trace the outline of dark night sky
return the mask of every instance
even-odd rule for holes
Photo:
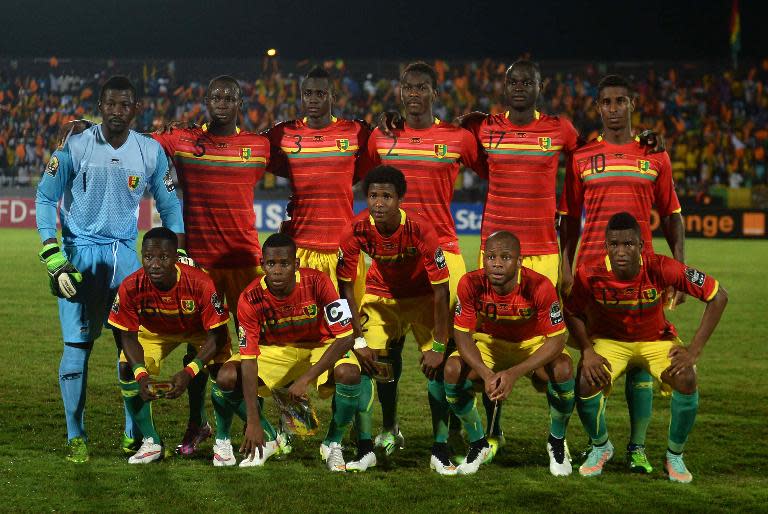
[[[729,55],[728,29],[731,1],[587,1],[488,1],[401,2],[253,0],[249,1],[109,0],[94,1],[2,0],[1,56],[131,57],[260,56],[266,48],[275,47],[287,58],[326,57],[401,59],[416,57],[509,57],[530,50],[536,59],[691,59],[724,58]],[[757,24],[766,19],[764,1],[742,1],[742,56],[762,57],[768,54],[764,29]]]

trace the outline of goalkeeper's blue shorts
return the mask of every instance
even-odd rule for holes
[[[58,299],[59,315],[64,342],[79,343],[92,341],[98,338],[108,318],[108,314],[119,286],[126,277],[141,267],[135,249],[135,241],[122,242],[117,241],[110,244],[92,244],[81,246],[64,246],[64,253],[72,264],[82,273],[83,281],[78,287],[77,294],[71,299]]]

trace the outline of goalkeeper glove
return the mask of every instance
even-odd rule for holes
[[[57,244],[52,243],[44,246],[39,253],[40,260],[46,264],[47,270],[50,280],[50,286],[52,294],[58,297],[68,299],[74,297],[77,293],[77,289],[83,280],[82,275],[68,260]]]
[[[186,250],[182,249],[177,249],[177,262],[190,266],[197,267],[196,262],[192,258],[188,256]]]

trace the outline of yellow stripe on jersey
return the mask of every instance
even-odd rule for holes
[[[221,162],[232,162],[243,163],[243,156],[219,156],[207,154],[201,157],[197,156],[190,152],[176,151],[174,156],[182,157],[190,159],[210,161]],[[252,156],[247,161],[250,162],[266,163],[266,158],[262,156]]]
[[[395,157],[399,155],[403,155],[426,156],[435,157],[436,155],[434,150],[426,150],[404,149],[396,148],[395,153],[388,155],[391,157]],[[452,158],[457,159],[461,157],[460,153],[452,152],[447,152],[441,158]],[[387,155],[390,150],[386,148],[384,149],[379,148],[377,151],[380,155]]]
[[[532,150],[539,151],[543,150],[542,146],[538,144],[532,144],[510,143],[504,143],[497,145],[493,145],[492,149],[507,149],[528,150]],[[557,151],[563,149],[562,145],[553,145],[546,148],[546,151]]]
[[[319,147],[315,148],[306,146],[302,148],[302,154],[327,153],[337,153],[341,150],[336,146],[330,147]],[[281,149],[287,154],[291,154],[296,151],[296,147],[282,146],[281,145]],[[352,153],[358,150],[359,147],[356,145],[350,145],[342,152],[348,153]]]

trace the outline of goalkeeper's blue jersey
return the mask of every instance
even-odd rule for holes
[[[169,164],[162,148],[156,141],[131,130],[125,143],[117,149],[107,143],[99,123],[79,134],[69,137],[64,147],[54,152],[42,175],[36,194],[36,218],[38,230],[43,241],[56,237],[57,221],[56,212],[57,204],[61,200],[60,214],[62,229],[63,243],[68,246],[111,243],[115,241],[131,241],[137,238],[139,204],[146,189],[150,190],[164,226],[177,233],[184,233],[180,203],[176,195],[169,168]]]

